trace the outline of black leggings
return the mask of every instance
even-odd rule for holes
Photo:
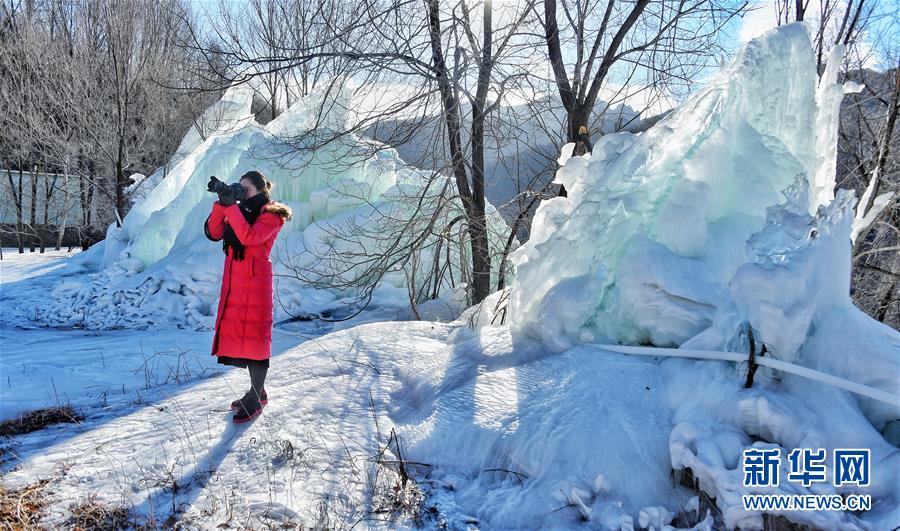
[[[258,364],[251,364],[248,364],[251,382],[251,398],[258,401],[264,388],[264,384],[268,368],[268,365]]]

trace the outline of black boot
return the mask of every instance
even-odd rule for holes
[[[250,374],[251,384],[251,388],[247,395],[238,402],[237,412],[233,418],[234,423],[243,423],[252,420],[261,414],[262,410],[262,400],[267,398],[264,391],[264,383],[268,367],[260,363],[253,363],[248,365],[248,370]]]
[[[252,396],[244,400],[243,398],[239,403],[238,410],[233,417],[233,423],[238,424],[248,422],[259,416],[262,412],[262,404]]]
[[[238,412],[241,405],[241,401],[247,401],[251,395],[252,390],[248,390],[242,398],[234,401],[231,404],[231,408],[234,412]],[[266,390],[264,388],[261,393],[259,402],[263,407],[268,403]]]

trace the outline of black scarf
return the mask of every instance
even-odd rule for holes
[[[262,211],[262,207],[269,202],[269,198],[262,193],[258,194],[248,199],[241,201],[238,205],[240,210],[248,224],[252,225],[256,220]],[[224,232],[223,245],[223,250],[227,256],[228,251],[228,247],[232,247],[234,252],[234,260],[244,260],[244,247],[230,225],[226,223]]]

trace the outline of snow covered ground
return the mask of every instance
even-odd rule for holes
[[[275,355],[267,386],[271,401],[263,416],[248,427],[233,427],[227,404],[246,387],[246,374],[239,370],[219,371],[208,357],[186,355],[197,367],[177,381],[144,387],[143,358],[134,343],[162,351],[169,345],[201,352],[210,335],[186,330],[157,333],[3,329],[2,368],[14,385],[1,393],[5,412],[50,403],[46,377],[69,386],[59,391],[88,416],[80,425],[61,425],[15,439],[3,483],[14,488],[49,476],[55,484],[46,524],[63,525],[73,505],[91,499],[163,520],[175,511],[183,521],[200,528],[294,524],[393,528],[411,525],[408,517],[375,512],[423,499],[421,512],[425,527],[476,528],[660,528],[682,510],[710,529],[712,515],[696,515],[697,496],[670,476],[674,459],[710,479],[724,512],[748,529],[759,515],[735,509],[740,473],[735,457],[752,433],[801,445],[868,446],[874,451],[873,472],[883,501],[871,522],[840,513],[797,513],[792,519],[824,528],[880,529],[896,515],[891,457],[898,451],[888,443],[872,446],[878,435],[854,410],[854,402],[828,386],[786,376],[782,388],[743,389],[728,363],[629,357],[582,345],[556,354],[532,340],[512,336],[508,327],[486,327],[475,332],[461,323],[385,322],[365,324],[321,336],[327,330],[275,331]],[[417,476],[417,489],[393,490],[400,480],[393,462],[400,456]],[[5,281],[35,272],[20,262],[2,273]],[[34,382],[8,370],[21,364],[42,371]],[[94,384],[114,389],[101,398]],[[170,374],[171,365],[156,373],[161,379]],[[115,388],[122,383],[128,392],[118,397]],[[401,453],[389,436],[398,433]]]
[[[231,425],[228,404],[247,388],[246,373],[216,368],[208,354],[207,297],[217,266],[197,249],[198,197],[193,170],[184,172],[185,193],[154,189],[123,228],[89,256],[54,259],[21,257],[1,264],[3,414],[66,399],[84,409],[87,418],[78,425],[60,425],[11,440],[2,483],[13,488],[53,477],[46,524],[63,527],[73,504],[94,499],[161,522],[174,515],[188,527],[258,527],[290,523],[306,527],[542,529],[667,529],[677,521],[700,528],[762,529],[763,511],[743,509],[743,494],[871,495],[871,511],[768,510],[795,523],[822,529],[893,529],[900,524],[900,403],[891,403],[900,386],[900,335],[853,308],[847,292],[853,196],[843,191],[831,197],[834,114],[842,88],[827,77],[817,91],[808,35],[795,23],[753,40],[706,88],[647,133],[604,136],[590,156],[559,158],[569,198],[545,201],[536,212],[532,237],[512,256],[516,269],[511,287],[452,322],[398,321],[398,311],[375,310],[339,326],[315,321],[275,327],[272,364],[266,386],[270,402],[261,418],[243,428]],[[841,449],[859,448],[871,451],[870,485],[786,481],[767,487],[745,486],[741,457],[745,450]],[[771,358],[822,371],[887,393],[887,401],[862,397],[815,380],[762,368],[747,389],[745,363],[622,355],[597,345],[606,341],[747,353],[750,329]],[[91,318],[66,317],[90,330],[39,329],[40,316],[62,316],[64,304],[87,309]],[[174,316],[141,333],[129,325],[167,311]],[[367,185],[386,176],[367,165],[357,176]],[[156,285],[152,293],[127,284],[149,276]],[[310,308],[309,292],[297,291],[294,304]],[[194,310],[194,321],[184,319],[172,301]],[[677,480],[688,469],[700,491]],[[41,312],[49,293],[57,301],[51,312]],[[268,139],[265,131],[252,130],[248,139]],[[493,322],[504,305],[507,325]],[[118,283],[116,290],[101,287],[104,278]],[[340,219],[309,202],[306,208]],[[148,374],[148,355],[158,364]]]
[[[209,334],[183,330],[159,333],[3,329],[4,386],[3,415],[54,402],[49,379],[56,380],[61,401],[75,404],[89,414],[80,426],[62,425],[16,439],[12,463],[20,469],[4,476],[9,487],[67,470],[58,482],[48,524],[64,522],[70,504],[96,493],[107,504],[133,504],[139,512],[165,517],[177,506],[187,521],[258,525],[267,518],[289,518],[308,525],[324,516],[350,523],[369,514],[371,505],[390,501],[369,499],[378,466],[371,461],[396,428],[404,455],[434,484],[426,482],[436,522],[478,522],[482,526],[530,526],[540,523],[575,524],[581,517],[577,507],[556,512],[574,496],[596,500],[606,522],[617,522],[643,507],[667,506],[673,511],[688,503],[692,493],[672,483],[666,463],[669,416],[656,363],[583,348],[552,356],[535,342],[515,343],[505,327],[477,333],[457,325],[421,322],[365,324],[319,338],[276,330],[273,364],[267,386],[271,401],[264,415],[248,428],[234,428],[227,404],[244,390],[246,376],[241,370],[218,370],[208,357],[198,355],[211,339]],[[162,354],[174,344],[183,352],[181,382],[155,382],[145,388],[144,357],[155,350],[167,367],[156,372],[160,379],[170,374],[175,356]],[[3,272],[4,281],[33,274],[25,256]],[[174,493],[165,488],[167,477],[181,487]],[[603,407],[599,416],[595,407],[614,402],[623,407]],[[522,489],[526,477],[541,485]],[[381,475],[397,476],[382,465]],[[129,392],[118,397],[120,385]]]
[[[390,322],[359,325],[319,338],[330,326],[307,324],[305,331],[275,329],[272,367],[267,385],[271,401],[263,416],[246,429],[232,426],[228,403],[245,389],[246,373],[217,366],[207,354],[210,333],[176,329],[166,332],[2,329],[3,419],[27,409],[61,403],[74,405],[88,417],[79,425],[60,425],[15,439],[4,480],[10,488],[43,477],[58,477],[47,524],[63,525],[73,504],[97,494],[97,500],[165,519],[176,506],[184,519],[204,527],[220,523],[259,525],[270,518],[285,518],[307,525],[328,517],[345,523],[371,517],[372,508],[392,503],[391,481],[376,478],[378,472],[396,482],[392,468],[371,462],[380,449],[388,446],[391,429],[398,430],[403,458],[419,464],[411,468],[433,479],[422,483],[436,512],[430,523],[529,526],[536,522],[576,523],[580,510],[556,511],[585,484],[599,490],[588,497],[624,489],[624,499],[612,493],[602,505],[606,520],[616,522],[642,507],[668,505],[671,511],[689,503],[691,492],[672,484],[666,461],[669,415],[655,362],[576,348],[563,356],[551,355],[535,342],[515,343],[505,327],[476,333],[458,323]],[[67,257],[8,252],[2,263],[3,283],[36,278],[35,274],[58,266]],[[602,416],[586,412],[615,399],[625,407],[605,408]],[[550,489],[520,488],[525,478],[538,479]],[[382,500],[371,500],[373,484],[387,489]],[[634,471],[618,466],[623,460],[635,463]],[[174,493],[167,483],[180,485]],[[533,510],[520,511],[523,502]]]
[[[109,409],[150,402],[188,382],[222,373],[226,369],[209,354],[213,332],[174,328],[170,330],[112,330],[101,332],[95,330],[40,328],[29,322],[3,324],[0,328],[0,375],[3,391],[0,403],[0,418],[6,419],[31,409],[69,404],[76,407]],[[5,311],[19,304],[33,304],[35,308],[60,278],[52,273],[78,252],[54,251],[19,254],[15,248],[4,248],[0,269],[0,301]],[[328,328],[306,322],[273,331],[273,351],[280,352],[301,342],[311,335],[320,335]],[[25,282],[33,289],[15,291],[18,300],[11,300],[8,287]],[[22,302],[22,296],[34,297]]]

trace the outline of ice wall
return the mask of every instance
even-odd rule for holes
[[[571,146],[564,148],[557,177],[569,191],[569,196],[544,202],[535,214],[531,239],[511,256],[516,268],[509,301],[511,326],[561,352],[579,342],[614,342],[727,350],[736,348],[742,326],[749,324],[775,357],[819,366],[895,393],[900,386],[900,345],[896,333],[877,323],[866,327],[883,328],[875,340],[861,341],[854,357],[858,363],[871,363],[886,371],[879,374],[850,370],[843,353],[810,350],[810,338],[829,334],[862,335],[861,328],[821,330],[818,326],[838,314],[856,314],[849,296],[850,266],[849,242],[854,198],[850,191],[833,194],[837,114],[844,88],[835,81],[842,50],[834,51],[818,89],[810,38],[802,24],[790,24],[771,31],[747,44],[710,83],[671,115],[643,134],[609,134],[598,140],[591,156],[569,157]],[[891,414],[866,408],[871,421],[883,424]]]
[[[416,207],[422,216],[434,215],[446,221],[460,213],[454,202],[417,205],[413,199],[430,183],[429,191],[449,187],[449,195],[453,195],[452,182],[441,176],[407,167],[391,148],[351,135],[341,140],[312,145],[323,138],[310,133],[343,130],[349,90],[313,95],[298,102],[265,127],[255,122],[249,112],[252,93],[236,88],[230,90],[200,118],[207,129],[204,139],[193,126],[180,145],[189,153],[175,157],[165,178],[147,177],[150,184],[125,218],[122,227],[110,226],[105,240],[69,261],[49,303],[41,308],[21,308],[21,316],[48,325],[106,329],[174,325],[202,329],[213,326],[224,260],[221,243],[208,241],[202,229],[216,196],[206,190],[210,175],[234,183],[246,170],[259,170],[274,183],[273,198],[292,207],[294,218],[286,223],[273,250],[277,288],[276,320],[352,306],[359,294],[355,289],[316,289],[298,278],[294,271],[312,267],[316,262],[315,254],[334,247],[352,254],[376,249],[378,242],[334,243],[334,233],[349,234],[354,226],[377,226],[389,217],[400,220]],[[408,307],[407,278],[397,266],[374,291],[375,306]],[[494,241],[506,240],[506,225],[493,207],[488,205],[489,225]],[[426,270],[432,266],[427,251],[418,256]]]

